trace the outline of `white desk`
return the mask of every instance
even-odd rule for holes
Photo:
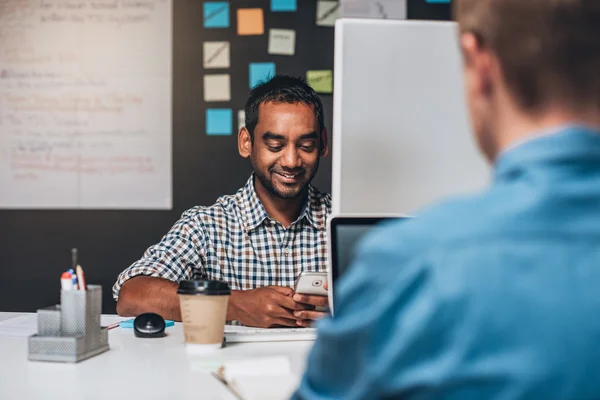
[[[59,400],[80,399],[192,399],[196,400],[211,399],[236,400],[226,388],[208,373],[199,370],[208,357],[194,356],[186,353],[183,341],[182,324],[176,323],[174,327],[167,328],[167,337],[156,339],[137,339],[131,330],[116,328],[109,332],[110,351],[76,364],[33,362],[27,361],[27,337],[0,337],[0,399],[55,399]],[[294,373],[302,374],[306,356],[313,342],[273,342],[262,343],[230,344],[209,359],[228,359],[275,355],[284,355],[290,358]],[[0,321],[23,314],[17,313],[0,313]]]

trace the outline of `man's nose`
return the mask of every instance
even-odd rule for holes
[[[285,167],[291,169],[297,168],[301,166],[302,162],[298,152],[294,146],[288,146],[284,151],[281,158],[281,163],[282,167]]]

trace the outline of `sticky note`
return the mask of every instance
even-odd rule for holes
[[[448,3],[449,5],[450,1],[451,0],[426,0],[426,3]]]
[[[245,126],[245,111],[243,110],[239,110],[238,113],[238,130]]]
[[[276,73],[276,68],[274,63],[250,63],[249,70],[249,76],[250,88],[253,88],[262,82],[265,82],[271,79]]]
[[[297,9],[297,1],[295,0],[271,0],[271,11],[276,12],[283,12],[296,11]]]
[[[230,68],[230,43],[226,41],[221,41],[219,42],[204,42],[203,47],[203,65],[205,69],[218,68]]]
[[[238,35],[260,35],[264,34],[264,19],[263,10],[259,8],[248,8],[244,9],[237,9]]]
[[[349,18],[363,18],[386,19],[398,19],[402,20],[407,18],[407,0],[345,0],[341,2],[340,17]]]
[[[206,109],[206,135],[232,135],[232,109]]]
[[[340,8],[340,4],[338,1],[322,0],[317,1],[317,7],[316,24],[319,26],[334,26],[336,20],[339,16]]]
[[[204,28],[226,28],[230,26],[229,15],[229,2],[218,1],[220,2],[205,2],[203,6],[203,12]]]
[[[324,93],[329,94],[333,93],[333,70],[312,70],[307,72],[307,83],[318,93]]]
[[[217,74],[213,75],[204,75],[204,100],[208,102],[215,101],[228,101],[231,99],[230,78],[229,74]]]
[[[295,54],[295,47],[296,33],[294,30],[280,29],[270,29],[269,32],[268,53],[274,55],[290,55],[290,56]]]

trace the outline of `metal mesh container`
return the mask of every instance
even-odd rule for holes
[[[38,310],[38,334],[29,337],[29,360],[36,361],[77,362],[109,350],[107,328],[102,328],[100,324],[102,293],[102,286],[90,285],[86,291],[75,290],[61,291],[61,304]]]

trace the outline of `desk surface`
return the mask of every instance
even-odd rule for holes
[[[27,361],[27,337],[0,337],[0,399],[99,399],[120,398],[165,399],[215,399],[236,400],[220,382],[204,371],[206,364],[217,360],[278,355],[288,356],[292,364],[293,372],[300,374],[304,368],[306,355],[313,342],[283,342],[231,344],[212,356],[195,356],[186,353],[183,341],[182,324],[176,323],[174,327],[167,328],[168,337],[157,339],[137,339],[131,330],[116,328],[109,332],[110,351],[76,364],[33,362]],[[0,321],[24,314],[16,313],[0,313]]]

